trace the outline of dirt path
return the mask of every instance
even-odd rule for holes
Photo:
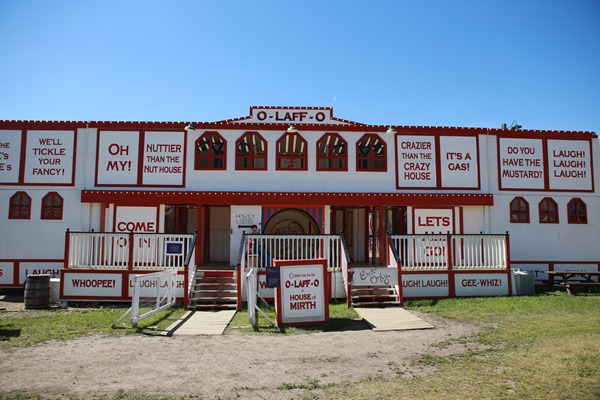
[[[304,389],[288,389],[295,385],[355,382],[368,377],[380,376],[392,378],[401,372],[405,375],[428,373],[411,365],[411,361],[426,353],[443,355],[465,351],[466,347],[457,344],[445,349],[434,348],[431,344],[475,332],[481,327],[423,314],[417,315],[434,325],[435,329],[412,331],[376,332],[363,330],[290,336],[279,335],[265,336],[238,335],[161,337],[149,336],[109,336],[99,335],[58,342],[52,342],[21,348],[0,349],[0,393],[27,392],[66,398],[73,396],[84,398],[102,395],[112,395],[120,389],[130,393],[179,396],[193,395],[208,399],[250,398],[271,399],[287,399],[299,396]]]

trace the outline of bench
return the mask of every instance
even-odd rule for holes
[[[600,281],[594,281],[593,278],[600,279],[600,271],[571,271],[568,270],[564,271],[547,271],[550,278],[549,282],[551,285],[556,287],[565,288],[570,295],[573,294],[572,289],[580,287],[600,288]],[[563,280],[559,282],[554,282],[554,277],[559,277]]]

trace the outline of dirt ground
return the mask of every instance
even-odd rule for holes
[[[401,374],[405,377],[432,373],[411,363],[424,354],[447,355],[467,351],[470,345],[455,344],[441,349],[432,345],[439,342],[476,333],[482,326],[441,318],[433,315],[414,313],[433,325],[436,329],[404,331],[375,332],[362,325],[347,331],[290,336],[282,335],[254,336],[250,335],[198,336],[119,336],[97,335],[65,341],[55,341],[22,348],[0,349],[0,395],[18,392],[36,393],[46,397],[68,397],[89,398],[104,395],[111,396],[121,389],[128,393],[164,396],[194,396],[204,399],[282,399],[301,398],[308,387],[333,383],[355,382],[370,377],[392,378]],[[22,303],[4,301],[0,300],[0,317],[37,311],[25,310]],[[313,389],[311,393],[318,394],[320,389]]]

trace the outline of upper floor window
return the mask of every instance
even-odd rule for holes
[[[582,200],[578,198],[574,198],[569,202],[567,206],[568,212],[568,224],[587,224],[587,209],[586,205]]]
[[[218,132],[205,132],[201,137],[196,140],[195,145],[195,170],[222,170],[226,169],[226,142]]]
[[[30,219],[31,213],[31,197],[26,193],[21,191],[14,194],[10,199],[9,219]]]
[[[63,215],[63,199],[58,193],[54,192],[49,192],[42,200],[42,208],[41,219],[57,220],[61,220]]]
[[[558,206],[556,202],[551,198],[546,197],[540,201],[539,206],[539,219],[540,223],[559,223],[559,219]]]
[[[386,171],[387,167],[386,144],[377,134],[365,134],[357,143],[357,165],[356,167],[357,171]]]
[[[529,209],[529,205],[527,201],[522,197],[517,197],[511,201],[510,206],[510,223],[530,223]]]
[[[246,132],[241,138],[236,141],[236,170],[267,170],[267,143],[258,132]]]
[[[277,170],[307,170],[307,143],[305,139],[296,132],[287,132],[276,142],[277,150]]]
[[[336,133],[327,133],[321,137],[317,143],[317,171],[347,171],[348,167],[347,166],[347,142]]]

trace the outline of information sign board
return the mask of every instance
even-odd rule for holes
[[[276,312],[278,326],[295,326],[329,322],[329,303],[330,293],[326,259],[305,259],[303,260],[273,260],[273,264],[280,269],[280,287],[275,289]]]

